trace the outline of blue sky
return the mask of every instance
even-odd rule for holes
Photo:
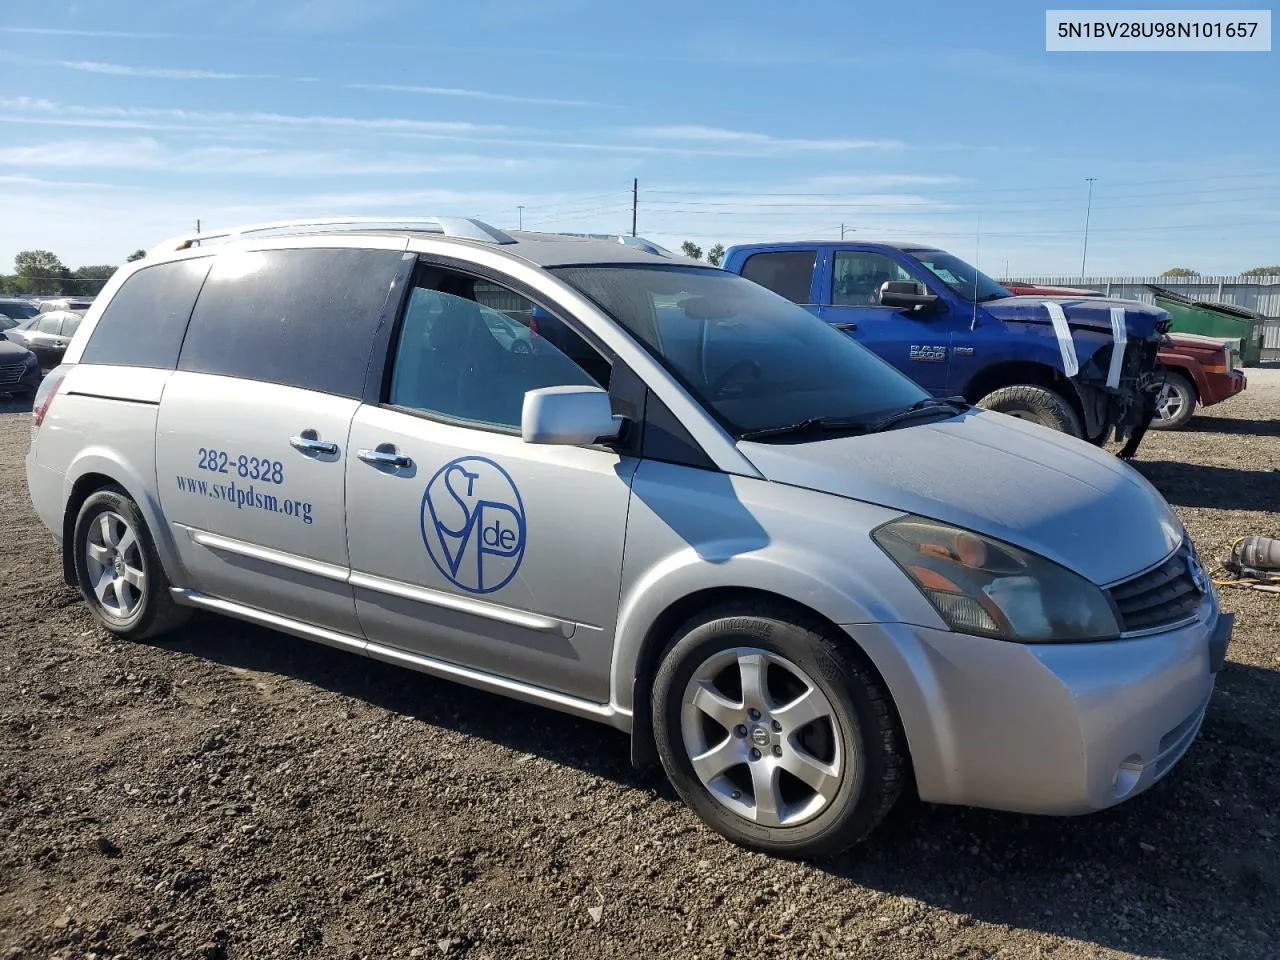
[[[23,248],[52,248],[67,264],[119,263],[128,252],[189,229],[304,215],[464,214],[507,227],[629,231],[631,179],[639,178],[639,232],[668,245],[837,236],[925,239],[979,263],[994,275],[1078,274],[1088,177],[1095,177],[1088,273],[1148,273],[1179,264],[1218,274],[1280,262],[1280,130],[1274,122],[1280,79],[1276,53],[1045,53],[1043,7],[1022,2],[867,4],[838,0],[721,4],[563,0],[448,3],[429,0],[79,0],[6,0],[0,26],[0,266]]]

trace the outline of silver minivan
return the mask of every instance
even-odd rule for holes
[[[502,232],[475,220],[432,218],[409,221],[306,221],[172,240],[114,275],[36,398],[27,468],[34,508],[63,546],[64,575],[113,634],[141,639],[175,628],[198,607],[612,725],[630,733],[637,764],[659,760],[682,798],[718,832],[749,847],[792,856],[829,855],[863,838],[909,785],[926,801],[1044,814],[1093,812],[1137,795],[1165,775],[1197,737],[1232,630],[1186,532],[1161,495],[1128,465],[1070,437],[928,393],[836,329],[752,282],[638,240]]]

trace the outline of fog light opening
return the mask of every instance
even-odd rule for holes
[[[1113,791],[1116,798],[1122,799],[1129,795],[1136,787],[1141,779],[1145,766],[1140,755],[1134,754],[1126,758],[1118,767],[1113,782]]]

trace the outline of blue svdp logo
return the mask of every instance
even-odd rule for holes
[[[422,500],[420,524],[424,543],[431,559],[446,578],[462,590],[474,593],[491,593],[505,586],[517,572],[525,551],[526,528],[523,504],[515,484],[504,469],[488,458],[469,456],[456,459],[442,467],[428,483]]]

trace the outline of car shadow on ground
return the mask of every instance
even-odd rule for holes
[[[1218,434],[1244,436],[1271,437],[1280,436],[1280,418],[1264,420],[1197,415],[1190,420],[1186,426],[1182,428],[1185,433]]]
[[[1280,672],[1229,663],[1222,673],[1199,741],[1167,777],[1142,796],[1109,811],[1077,818],[1034,817],[928,804],[906,797],[867,842],[836,858],[810,867],[844,881],[952,911],[957,928],[978,921],[1068,937],[1144,956],[1187,958],[1235,955],[1280,958],[1269,950],[1280,938],[1273,905],[1280,894],[1280,862],[1271,844],[1280,833],[1280,799],[1273,759],[1280,751]],[[482,692],[257,627],[202,614],[186,630],[159,645],[230,666],[290,677],[389,711],[527,753],[678,802],[661,771],[636,772],[630,763],[627,737],[605,726]]]
[[[1172,461],[1134,461],[1130,463],[1158,489],[1171,504],[1188,507],[1254,511],[1280,511],[1280,470],[1265,468],[1257,470],[1194,464]]]

